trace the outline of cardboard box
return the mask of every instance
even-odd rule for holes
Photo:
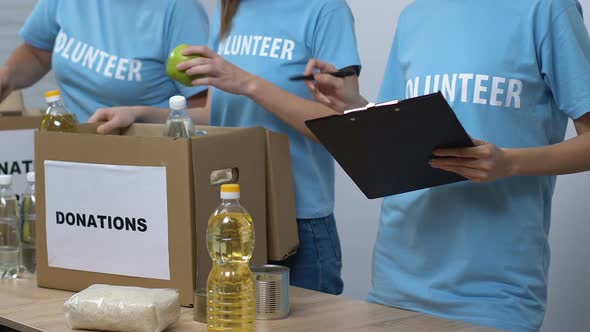
[[[289,159],[288,150],[266,155],[267,131],[261,128],[206,128],[209,135],[188,140],[161,137],[162,125],[137,124],[114,135],[103,136],[94,134],[95,126],[86,124],[81,126],[78,134],[39,132],[35,135],[37,175],[37,210],[38,221],[37,250],[37,277],[39,286],[65,290],[78,291],[96,283],[179,289],[181,305],[192,305],[194,288],[205,286],[211,263],[206,246],[205,230],[210,214],[220,203],[218,186],[211,185],[210,178],[213,171],[231,168],[239,169],[239,182],[242,187],[242,203],[252,215],[255,224],[256,246],[252,264],[261,264],[267,262],[267,175],[266,168],[267,160]],[[144,209],[155,215],[166,210],[165,222],[167,231],[168,262],[161,256],[162,250],[156,251],[152,246],[167,237],[154,237],[153,230],[161,225],[157,218],[138,218],[148,230],[141,234],[135,228],[135,217],[143,212],[137,207],[144,202]],[[132,190],[125,200],[118,196],[136,186],[129,179],[140,178],[139,174],[148,173],[148,179],[157,179],[160,171],[165,172],[164,179],[143,185],[147,181],[137,182],[137,194]],[[82,225],[80,218],[103,217],[105,222],[99,227]],[[108,185],[108,178],[123,172],[131,172],[120,180],[127,186]],[[294,200],[293,187],[283,189],[285,200]],[[83,241],[89,230],[93,232],[88,241],[75,247],[70,242]],[[284,209],[274,201],[271,210],[286,211],[291,207],[289,202]],[[117,216],[126,221],[125,229],[116,229]],[[150,269],[150,265],[164,267],[169,261],[169,273],[163,269]],[[163,200],[159,192],[149,193],[151,188],[164,188]],[[84,202],[84,196],[92,197],[93,202]],[[166,207],[156,208],[164,199]],[[294,240],[285,239],[286,243],[296,242],[297,232]],[[294,208],[290,220],[295,223]],[[76,203],[68,207],[67,200]],[[120,212],[133,210],[130,215]],[[132,261],[134,251],[138,260]],[[91,246],[92,241],[103,241]],[[71,231],[71,241],[66,240]],[[114,248],[119,251],[107,253]],[[276,185],[281,181],[273,180]]]
[[[12,92],[5,100],[0,103],[0,116],[15,116],[22,115],[25,109],[24,101],[22,93],[20,90]]]
[[[266,164],[266,168],[267,176],[266,180],[267,190],[267,237],[268,259],[271,261],[281,261],[295,253],[299,246],[294,193],[294,182],[292,174],[292,164],[289,151],[290,151],[288,139],[284,136],[270,131],[266,131],[266,149],[267,153]],[[284,157],[285,151],[289,157]]]
[[[42,116],[10,116],[6,114],[19,114],[24,111],[24,105],[20,91],[12,93],[10,97],[0,104],[0,110],[9,111],[11,112],[0,112],[0,174],[8,174],[13,175],[13,189],[17,195],[21,195],[24,191],[26,187],[26,173],[30,171],[34,171],[34,132],[41,127]]]

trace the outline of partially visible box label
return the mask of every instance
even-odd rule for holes
[[[23,194],[26,187],[26,173],[34,170],[34,129],[28,129],[24,130],[0,130],[0,174],[8,174],[13,176],[13,183],[12,187],[15,193],[19,196]]]
[[[47,236],[48,265],[51,267],[110,274],[165,280],[170,280],[166,172],[166,167],[121,166],[53,161],[45,161],[46,232]]]

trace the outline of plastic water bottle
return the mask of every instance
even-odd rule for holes
[[[251,215],[239,204],[240,188],[238,184],[226,184],[221,186],[221,195],[222,203],[213,213],[209,219],[207,233],[207,244],[209,253],[213,261],[213,266],[208,278],[207,293],[207,317],[208,331],[238,331],[242,332],[255,331],[256,309],[256,289],[254,277],[249,267],[249,262],[254,250],[254,230]]]
[[[196,135],[196,134],[193,122],[187,112],[186,105],[186,99],[182,96],[174,96],[169,99],[170,113],[166,122],[164,130],[164,136],[175,138],[188,138]]]
[[[61,100],[61,95],[59,90],[53,90],[45,93],[45,99],[48,105],[48,106],[43,116],[41,127],[42,132],[43,131],[72,132],[77,132],[78,121],[75,115],[66,109]]]
[[[21,225],[20,229],[21,233],[21,250],[22,264],[26,272],[33,274],[36,270],[36,212],[35,205],[36,201],[35,196],[35,172],[30,172],[26,174],[27,182],[27,187],[21,199]]]
[[[12,175],[0,175],[0,279],[12,279],[18,276],[20,264],[20,248],[21,246],[19,226],[19,208],[16,196],[11,187],[12,183]]]

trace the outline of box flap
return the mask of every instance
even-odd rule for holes
[[[266,131],[266,160],[267,176],[266,180],[267,200],[267,240],[269,260],[276,261],[282,261],[294,253],[297,249],[299,245],[298,232],[296,218],[296,213],[294,183],[292,172],[292,164],[288,137],[282,134]]]
[[[78,134],[94,134],[99,135],[97,132],[97,128],[103,123],[83,123],[78,125]],[[120,135],[121,133],[121,129],[116,129],[112,132],[107,135]]]
[[[164,124],[154,124],[136,123],[127,128],[121,129],[121,134],[127,136],[152,137],[162,137],[164,128]],[[195,126],[196,129],[207,132],[207,136],[224,135],[222,134],[233,133],[240,128],[217,127],[207,126]]]
[[[8,116],[6,117],[0,117],[0,130],[9,130],[30,129],[39,129],[41,125],[42,120],[42,116]]]
[[[0,103],[0,116],[7,115],[18,115],[24,113],[25,108],[23,96],[21,91],[17,90],[12,92],[5,100]]]
[[[129,136],[146,137],[163,137],[163,132],[164,124],[151,124],[137,123],[130,126],[131,127],[121,129],[121,135]]]

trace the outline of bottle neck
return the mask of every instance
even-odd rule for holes
[[[170,116],[170,117],[177,118],[181,118],[188,117],[188,114],[186,109],[184,108],[182,109],[171,109]]]
[[[232,199],[222,198],[221,203],[223,205],[239,205],[239,199]]]
[[[27,195],[31,196],[35,194],[35,183],[29,183],[26,190],[25,195]]]
[[[61,107],[62,105],[61,100],[55,100],[57,101],[53,101],[48,103],[48,107],[54,107],[59,106]]]
[[[10,185],[0,185],[0,196],[5,197],[14,197],[15,195]]]

